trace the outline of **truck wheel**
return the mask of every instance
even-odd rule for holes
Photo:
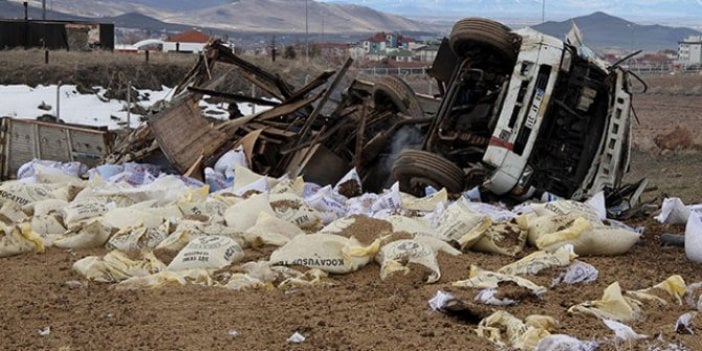
[[[449,193],[461,193],[464,189],[464,180],[465,176],[462,170],[453,163],[439,155],[424,151],[407,149],[401,152],[393,164],[393,175],[399,182],[401,191],[413,194],[417,196],[423,196],[425,187],[431,186],[437,189],[446,188]]]
[[[459,21],[454,25],[449,39],[449,43],[451,48],[457,56],[462,57],[468,56],[471,49],[478,49],[487,50],[498,57],[507,66],[513,66],[516,61],[517,53],[515,49],[515,41],[517,37],[513,35],[508,27],[498,22],[480,18],[466,18]]]
[[[387,76],[375,83],[373,91],[373,97],[376,108],[384,106],[389,106],[397,112],[401,112],[415,118],[424,118],[424,113],[416,96],[412,88],[406,82],[399,78],[394,76]]]

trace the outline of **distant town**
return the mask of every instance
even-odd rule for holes
[[[286,44],[275,44],[275,35],[270,42],[259,45],[238,46],[232,42],[228,43],[239,54],[263,56],[274,56],[287,59],[322,57],[328,59],[337,59],[350,57],[359,62],[364,68],[389,69],[409,69],[426,67],[431,64],[436,56],[440,43],[439,39],[421,40],[396,32],[378,32],[358,42],[349,43],[331,42],[332,41]],[[643,52],[626,62],[631,68],[642,71],[700,70],[702,66],[702,36],[690,36],[678,43],[678,49],[666,49],[653,52]],[[127,37],[128,44],[117,44],[114,49],[119,52],[141,52],[148,50],[170,52],[184,52],[199,53],[209,41],[216,37],[194,29],[186,31],[165,36],[161,39],[152,39],[136,40],[132,37]],[[615,63],[632,52],[619,48],[606,48],[597,52],[608,62]]]

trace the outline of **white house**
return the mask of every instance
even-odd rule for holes
[[[698,65],[702,64],[702,36],[691,36],[684,40],[679,42],[678,53],[678,62],[684,66]]]

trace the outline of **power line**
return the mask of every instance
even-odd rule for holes
[[[306,51],[305,49],[306,55],[306,62],[309,62],[309,38],[308,17],[308,0],[305,0],[305,33]]]

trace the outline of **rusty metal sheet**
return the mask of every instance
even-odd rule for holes
[[[2,118],[2,129],[0,146],[2,150],[2,159],[0,176],[4,179],[14,178],[20,166],[34,159],[43,159],[64,162],[77,161],[92,167],[98,165],[103,158],[111,151],[112,143],[112,133],[106,130],[84,126],[7,118]]]
[[[208,121],[202,117],[196,100],[192,97],[187,97],[176,102],[150,119],[148,123],[161,150],[173,167],[181,173],[185,173],[203,154],[205,158],[218,150],[228,139],[226,134],[211,127]]]

